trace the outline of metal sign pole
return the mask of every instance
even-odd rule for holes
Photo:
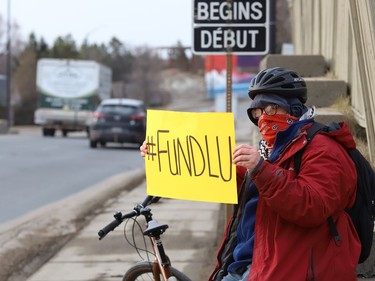
[[[229,49],[226,56],[226,111],[228,112],[232,112],[232,54]]]
[[[259,0],[255,1],[251,0],[193,0],[193,54],[216,54],[226,55],[226,112],[232,112],[232,55],[264,55],[268,53],[269,45],[269,6],[274,4],[271,0]],[[232,213],[233,206],[227,204],[224,206],[225,218],[227,221]]]
[[[232,112],[232,60],[232,51],[230,46],[227,46],[226,63],[226,112]],[[233,211],[233,205],[227,205],[229,204],[225,205],[225,226],[226,226]],[[232,4],[232,0],[227,0],[228,5],[231,9],[228,11],[232,16],[232,8],[231,10]]]

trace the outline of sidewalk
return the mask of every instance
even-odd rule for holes
[[[96,214],[88,224],[53,257],[37,271],[26,281],[92,281],[96,280],[107,281],[122,280],[122,276],[131,265],[140,260],[135,250],[127,244],[123,235],[124,223],[100,241],[97,234],[99,230],[113,220],[113,212],[118,211],[128,212],[138,203],[142,202],[146,195],[146,185],[144,181],[133,189],[124,191],[111,199],[102,208],[97,210]],[[172,266],[186,274],[193,281],[207,280],[216,263],[216,251],[221,240],[224,229],[224,214],[226,205],[221,204],[169,199],[163,199],[151,206],[154,220],[170,225],[162,237],[166,252],[172,262]],[[246,115],[242,113],[236,121],[236,138],[237,144],[243,143],[256,144],[258,133],[250,123]],[[247,105],[248,101],[242,101],[239,110],[243,110]],[[375,281],[375,278],[363,279],[358,280]],[[84,205],[85,201],[79,203]]]
[[[126,212],[131,210],[136,204],[142,202],[146,193],[146,186],[144,182],[132,190],[122,192],[118,197],[111,200],[76,237],[67,243],[53,258],[30,277],[27,281],[78,281],[99,280],[104,281],[121,280],[124,273],[131,265],[140,260],[135,250],[127,244],[123,235],[124,223],[100,241],[97,234],[100,229],[113,220],[113,213],[118,210]],[[153,218],[162,223],[170,225],[162,237],[166,252],[170,258],[174,267],[188,275],[193,280],[207,280],[215,265],[215,254],[223,232],[222,222],[222,204],[168,199],[162,199],[157,203],[151,206]]]
[[[140,260],[135,250],[128,245],[123,235],[124,223],[99,242],[97,232],[114,219],[112,214],[116,211],[129,211],[138,203],[142,202],[146,195],[146,186],[144,182],[132,190],[122,192],[119,196],[109,200],[104,208],[97,210],[97,215],[71,240],[51,259],[30,277],[26,281],[55,281],[121,280],[124,273],[131,265]],[[174,267],[188,275],[194,281],[207,280],[216,263],[216,252],[222,237],[224,229],[224,219],[225,205],[221,204],[169,199],[163,199],[151,207],[156,220],[169,225],[166,234],[162,237],[167,254],[170,258]],[[241,116],[236,125],[236,136],[237,144],[244,142],[250,138],[250,127],[248,121],[241,119],[246,117]],[[202,106],[209,107],[211,102],[203,102]],[[187,105],[182,102],[181,107]]]

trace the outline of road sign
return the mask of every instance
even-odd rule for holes
[[[193,52],[197,54],[225,54],[229,52],[234,54],[255,55],[262,55],[268,53],[269,45],[269,0],[194,0],[193,5]]]

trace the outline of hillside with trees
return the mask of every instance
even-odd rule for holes
[[[17,28],[16,24],[13,28],[11,56],[11,96],[13,116],[13,125],[33,124],[33,115],[38,103],[38,96],[36,90],[36,66],[39,58],[56,58],[90,60],[94,60],[111,68],[113,87],[111,95],[117,98],[136,98],[144,100],[147,106],[162,105],[168,103],[171,94],[162,86],[163,71],[172,68],[192,74],[202,74],[203,65],[203,57],[189,56],[184,47],[178,42],[167,50],[143,46],[130,49],[125,43],[114,37],[107,43],[100,44],[84,42],[79,47],[70,34],[57,37],[52,46],[48,45],[43,38],[37,38],[35,34],[30,34],[28,40],[24,43],[16,32]],[[6,75],[6,52],[5,21],[0,17],[0,74]],[[6,119],[6,111],[5,104],[0,104],[0,119]]]
[[[122,98],[136,98],[144,100],[147,106],[162,105],[168,103],[172,95],[163,85],[167,74],[176,73],[170,69],[191,75],[199,75],[198,79],[204,76],[204,56],[197,56],[190,53],[190,46],[184,46],[178,41],[175,46],[169,46],[165,48],[151,48],[147,46],[141,46],[131,49],[126,43],[115,37],[106,43],[89,43],[86,39],[81,45],[77,44],[70,34],[57,37],[50,47],[42,37],[38,37],[34,34],[30,34],[26,41],[18,33],[20,28],[15,22],[12,26],[11,55],[11,97],[14,125],[27,124],[33,124],[33,113],[37,106],[38,100],[35,83],[36,65],[38,58],[56,58],[94,60],[111,68],[113,77],[112,97]],[[276,53],[280,52],[282,44],[286,42],[291,42],[290,22],[288,0],[281,0],[276,2],[275,49]],[[0,75],[6,75],[7,44],[6,39],[7,24],[0,13]],[[7,112],[4,102],[5,98],[0,96],[0,119],[7,119]]]

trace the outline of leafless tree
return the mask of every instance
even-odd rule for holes
[[[145,46],[136,48],[134,55],[135,61],[134,59],[132,78],[129,87],[131,91],[128,91],[130,96],[140,99],[144,100],[146,106],[164,104],[169,98],[169,93],[163,92],[160,86],[161,84],[161,75],[163,67],[163,62],[158,56],[155,51],[148,47]]]
[[[19,57],[18,62],[18,66],[14,73],[13,78],[15,89],[14,100],[17,96],[17,102],[14,106],[15,120],[14,120],[16,124],[33,124],[33,115],[35,110],[37,106],[36,87],[36,60],[37,62],[36,54],[33,50],[29,48],[24,51]]]

